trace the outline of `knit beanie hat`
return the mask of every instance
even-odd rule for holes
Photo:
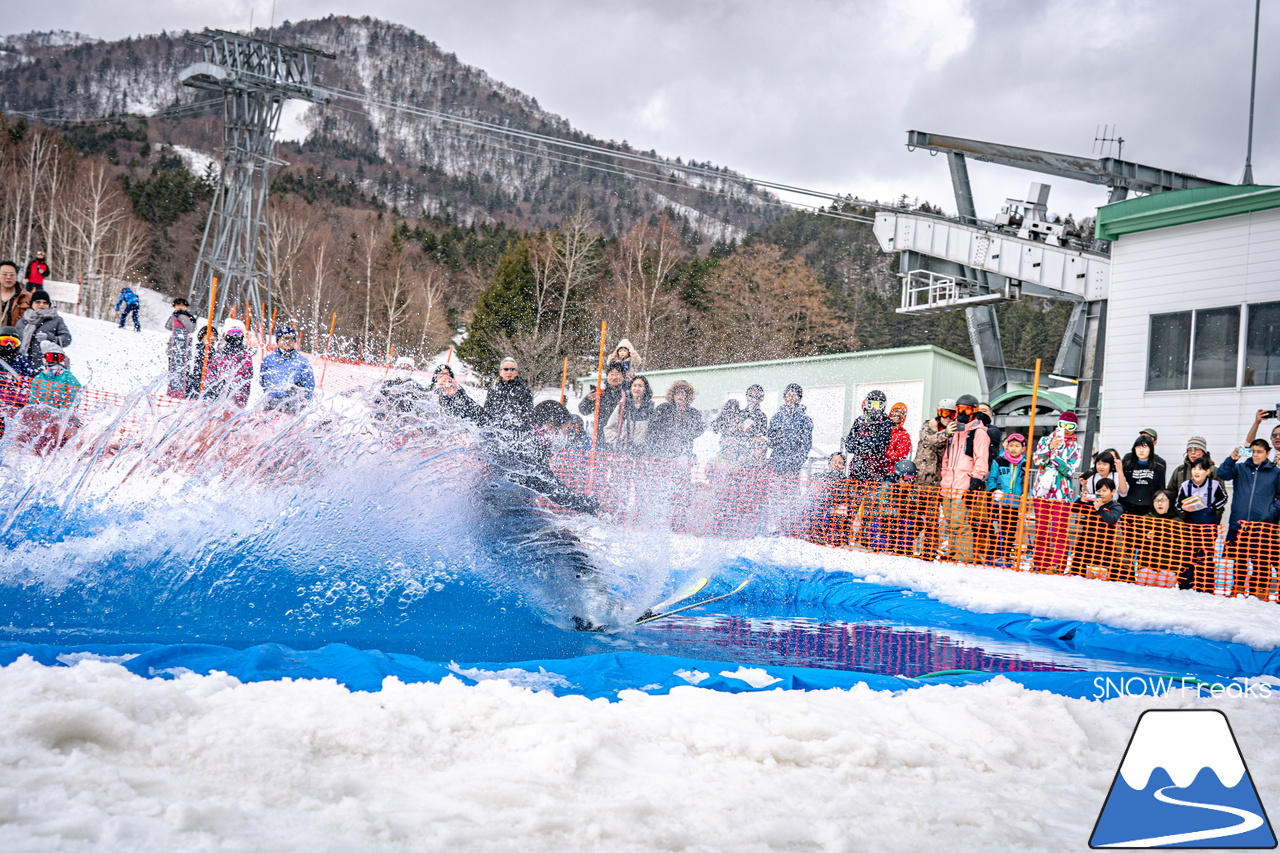
[[[1059,422],[1066,422],[1078,424],[1079,420],[1077,415],[1073,412],[1067,411],[1062,413],[1061,413],[1058,419]]]
[[[1208,453],[1208,448],[1206,438],[1199,436],[1192,436],[1187,443],[1187,449],[1197,448],[1204,452]]]
[[[42,301],[52,303],[52,299],[47,291],[41,289],[33,292],[31,296],[31,302]]]

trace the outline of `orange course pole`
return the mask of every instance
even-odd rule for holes
[[[336,322],[336,310],[332,315],[329,333],[323,355],[324,363],[322,367],[322,373],[319,387],[322,391],[324,384],[324,378],[327,371],[328,356],[331,343]]]
[[[563,405],[566,399],[567,367],[568,367],[568,356],[564,357],[562,372],[562,377],[559,402]]]
[[[214,310],[216,303],[216,296],[219,278],[213,275],[208,313],[208,330],[205,337],[205,349],[202,367],[200,389],[203,394],[207,378],[208,366],[214,323]]]
[[[1031,464],[1035,441],[1034,435],[1035,423],[1038,401],[1038,387],[1041,369],[1041,359],[1037,358],[1035,364],[1029,426],[1027,436],[1027,444],[1024,450],[1024,477],[1020,493],[1015,543],[1015,567],[1021,570],[1024,554],[1023,537],[1029,486],[1031,481]]]
[[[596,450],[597,439],[600,415],[600,405],[603,392],[603,373],[607,331],[607,320],[601,322],[600,344],[598,361],[598,365],[592,439],[592,451]]]

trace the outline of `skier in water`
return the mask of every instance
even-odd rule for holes
[[[399,419],[419,420],[423,416],[424,406],[429,396],[427,389],[412,378],[411,372],[414,366],[414,360],[406,355],[396,359],[391,376],[379,385],[372,400],[375,420],[384,421]]]

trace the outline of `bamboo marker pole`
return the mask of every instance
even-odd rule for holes
[[[601,399],[603,395],[603,373],[606,343],[607,327],[607,319],[601,322],[600,344],[598,362],[595,405],[591,446],[592,451],[596,451],[597,438],[599,426]]]
[[[1035,441],[1034,434],[1036,415],[1038,403],[1038,391],[1041,368],[1041,359],[1037,358],[1035,364],[1030,412],[1030,419],[1027,437],[1027,445],[1024,451],[1024,476],[1019,498],[1018,518],[1016,527],[1015,556],[1016,567],[1021,570],[1025,552],[1023,540],[1025,525],[1026,507],[1031,479],[1031,463]]]
[[[324,385],[324,380],[327,369],[330,346],[332,339],[336,322],[336,310],[332,315],[330,328],[323,355],[324,363],[322,367],[322,374],[318,389],[322,390]]]
[[[562,377],[559,402],[562,406],[565,402],[566,398],[567,366],[568,368],[568,358],[566,355],[563,362]]]
[[[208,324],[205,339],[205,350],[202,365],[200,388],[202,395],[207,381],[208,365],[212,339],[215,327],[213,314],[216,303],[216,296],[219,279],[213,275],[208,313]]]

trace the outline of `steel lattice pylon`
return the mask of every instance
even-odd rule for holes
[[[224,107],[224,141],[221,171],[190,284],[188,297],[197,311],[208,304],[213,277],[219,280],[214,319],[223,317],[227,306],[244,303],[253,306],[272,303],[270,243],[268,239],[268,166],[282,163],[272,157],[283,102],[291,98],[326,104],[333,96],[313,83],[313,58],[334,56],[315,50],[291,46],[224,31],[207,29],[200,35],[188,35],[187,42],[201,48],[203,60],[184,69],[178,77],[184,85],[222,92]]]

